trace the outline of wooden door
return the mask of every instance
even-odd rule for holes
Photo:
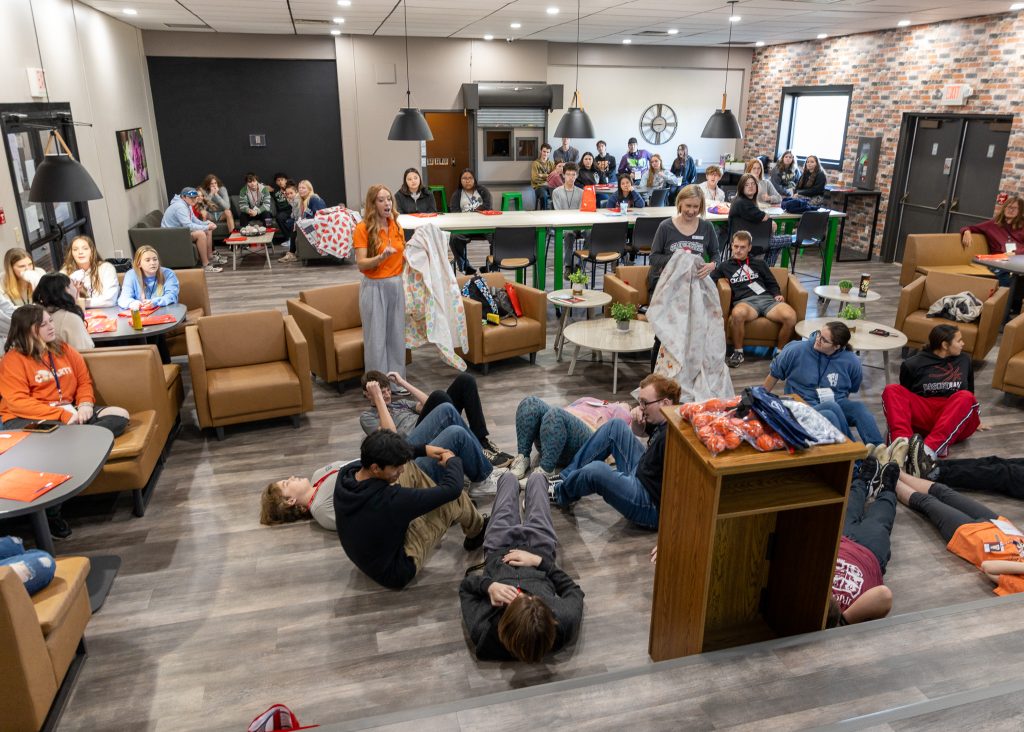
[[[469,123],[468,116],[462,112],[427,112],[425,116],[433,136],[433,140],[426,142],[426,180],[429,185],[443,185],[450,201],[452,192],[458,187],[461,173],[464,168],[471,167],[470,154]]]

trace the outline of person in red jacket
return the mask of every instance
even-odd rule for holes
[[[126,430],[129,416],[124,408],[96,405],[91,377],[83,357],[72,347],[58,340],[51,316],[43,307],[34,304],[20,307],[12,315],[11,328],[0,365],[0,418],[5,429],[19,429],[31,421],[54,420],[69,424],[92,424],[107,428],[117,436]]]
[[[971,246],[971,234],[976,233],[984,234],[991,254],[1024,254],[1024,198],[1017,196],[1011,196],[1005,202],[993,218],[980,224],[961,227],[962,245],[965,249]]]

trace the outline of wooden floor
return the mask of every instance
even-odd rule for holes
[[[313,385],[316,409],[294,430],[286,419],[229,428],[224,443],[197,430],[190,393],[183,411],[184,429],[173,447],[145,518],[132,518],[128,496],[82,499],[67,508],[75,534],[58,548],[64,553],[117,553],[124,563],[107,603],[88,625],[89,656],[59,729],[66,730],[129,729],[133,730],[240,729],[274,701],[288,703],[305,723],[331,724],[553,682],[645,667],[653,570],[646,557],[657,536],[630,526],[598,498],[585,499],[570,513],[555,512],[554,522],[562,544],[560,564],[586,591],[585,618],[579,640],[543,665],[479,663],[470,655],[461,621],[456,589],[466,567],[481,558],[463,551],[460,537],[450,534],[414,583],[402,592],[385,591],[357,572],[342,552],[336,536],[307,523],[272,529],[258,525],[258,493],[269,480],[292,474],[307,475],[328,461],[356,456],[361,436],[356,417],[365,405],[356,385],[341,393],[320,383]],[[976,570],[946,552],[933,529],[901,507],[893,536],[893,558],[886,578],[895,595],[895,613],[907,613],[990,597],[991,588]],[[585,361],[572,378],[550,350],[539,354],[536,367],[523,358],[496,365],[488,376],[477,375],[495,441],[506,450],[514,449],[514,413],[517,402],[530,393],[560,404],[582,396],[611,397],[611,364]],[[300,289],[358,279],[353,267],[280,265],[267,272],[251,257],[237,271],[208,276],[214,313],[279,307]],[[976,379],[985,422],[993,428],[954,448],[953,456],[1020,455],[1020,400],[1008,400],[988,387],[995,351]],[[883,299],[870,310],[873,319],[892,323],[898,294],[896,265],[837,264],[832,280],[869,271]],[[685,727],[685,717],[662,717],[658,705],[678,698],[691,687],[652,688],[651,714],[587,722],[591,727]],[[428,349],[418,350],[408,376],[425,389],[444,387],[455,373]],[[741,685],[770,667],[746,663],[741,656],[714,676],[725,686]],[[737,388],[763,381],[768,361],[752,358],[732,374]],[[882,372],[868,368],[863,397],[881,421]],[[647,373],[645,358],[625,362],[619,381],[628,389]],[[1024,506],[994,497],[989,503],[1006,515],[1024,517]],[[723,708],[710,723],[735,723],[743,715]],[[773,691],[768,683],[744,703],[766,703]],[[837,650],[816,660],[824,671],[832,667]],[[821,683],[842,683],[842,674],[830,673]],[[814,272],[818,263],[809,256],[800,268]],[[481,261],[481,246],[473,243],[470,259]],[[731,696],[718,700],[724,708],[741,702]],[[502,710],[504,723],[522,711]],[[28,533],[24,524],[4,528]]]

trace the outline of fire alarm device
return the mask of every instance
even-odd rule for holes
[[[0,225],[6,224],[6,215],[1,205],[0,208]]]

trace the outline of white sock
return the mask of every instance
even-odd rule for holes
[[[922,443],[922,446],[927,455],[934,460],[938,458],[938,454],[926,445]]]

